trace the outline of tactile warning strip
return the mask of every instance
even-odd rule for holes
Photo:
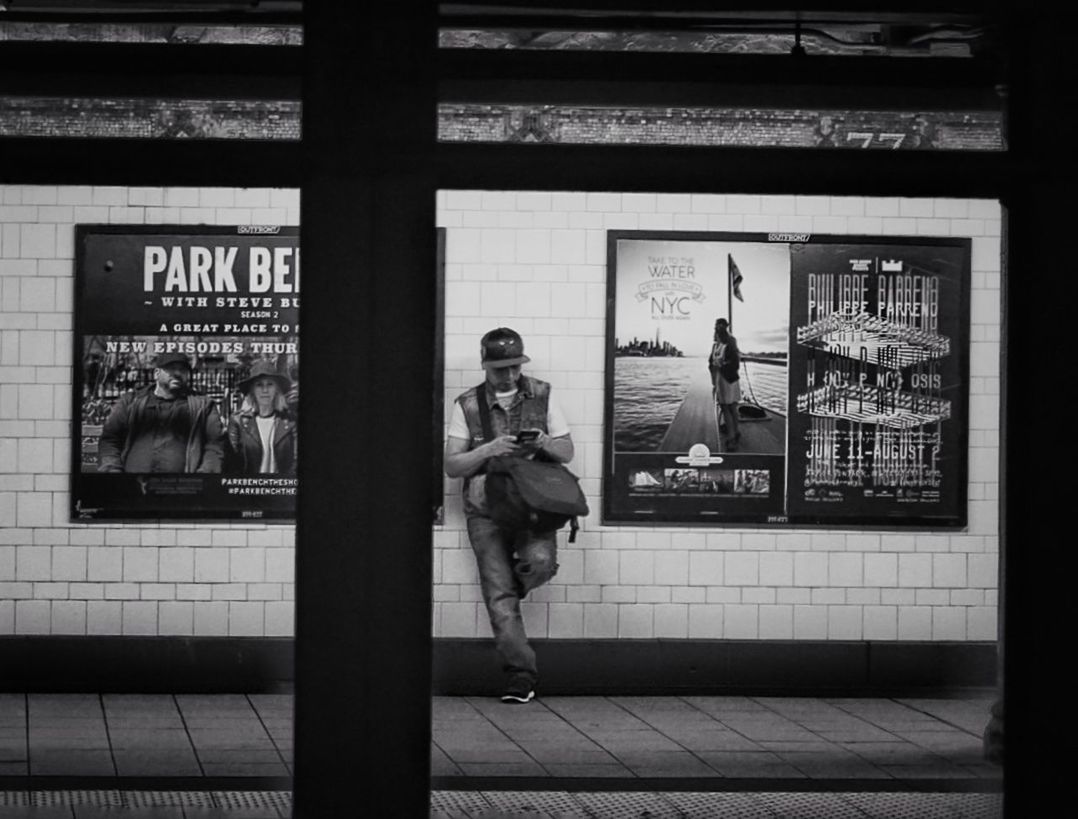
[[[227,810],[243,810],[273,808],[283,812],[287,816],[291,810],[292,800],[289,792],[243,791],[213,791],[209,793],[213,798],[216,807]]]
[[[433,791],[431,795],[431,819],[494,819],[519,816],[535,819],[1003,819],[1001,793],[938,793],[716,792]],[[106,808],[109,815],[144,815],[147,807],[214,809],[221,815],[234,811],[239,819],[257,815],[288,817],[291,813],[291,792],[279,791],[100,791],[0,791],[0,809],[11,807],[26,808]]]
[[[291,813],[291,793],[271,791],[248,792],[200,791],[134,791],[100,790],[94,791],[68,790],[64,791],[0,791],[0,809],[12,807],[29,808],[105,808],[110,813],[121,815],[129,810],[133,813],[149,808],[177,807],[243,811],[260,810],[278,811],[283,817]]]
[[[755,792],[492,792],[434,791],[431,802],[431,819],[496,819],[519,816],[535,819],[1002,819],[1002,794],[903,792],[899,793]]]
[[[671,792],[662,794],[683,816],[693,819],[773,819],[772,812],[750,792],[708,793]]]

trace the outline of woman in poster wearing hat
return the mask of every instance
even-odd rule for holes
[[[259,360],[252,365],[249,375],[236,385],[244,395],[240,410],[229,419],[227,434],[224,473],[245,475],[274,474],[294,475],[296,471],[297,437],[296,423],[289,411],[286,397],[292,385],[289,378],[278,371],[271,361]]]

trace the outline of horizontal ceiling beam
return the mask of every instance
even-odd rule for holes
[[[515,16],[542,16],[556,18],[586,20],[602,16],[643,18],[652,17],[745,20],[778,20],[796,17],[806,21],[844,22],[954,22],[984,19],[995,14],[996,9],[1004,5],[1007,0],[950,0],[945,4],[928,0],[910,0],[900,3],[877,0],[832,0],[828,2],[806,2],[802,0],[756,0],[750,3],[733,0],[680,0],[676,3],[658,3],[653,0],[620,0],[616,3],[594,0],[545,0],[540,4],[527,0],[471,0],[471,2],[444,2],[439,5],[440,20],[444,23],[465,17],[508,18]]]
[[[301,94],[302,48],[287,46],[61,43],[5,42],[0,49],[0,94],[20,96],[85,96],[104,97],[149,96],[161,98],[239,99],[299,99]]]
[[[1029,184],[1032,172],[1004,152],[876,151],[849,149],[467,144],[443,143],[426,150],[401,149],[393,163],[429,180],[435,187],[468,189],[766,193],[881,196],[1000,197],[1017,184]],[[304,167],[301,143],[234,140],[0,138],[0,184],[138,185],[300,187]],[[326,166],[308,169],[319,172],[380,173],[361,152],[345,160],[326,158]],[[318,167],[320,157],[308,158]]]
[[[42,184],[218,187],[222,186],[299,188],[303,179],[300,142],[241,140],[63,138],[37,138],[3,137],[0,141],[0,184]]]
[[[676,147],[442,144],[437,152],[438,186],[461,189],[756,193],[871,196],[1001,197],[1020,176],[1005,153],[930,151],[873,151],[826,149]]]
[[[673,84],[655,81],[614,82],[608,81],[455,80],[439,82],[439,100],[443,102],[500,105],[540,105],[677,108],[682,107],[716,107],[862,111],[1002,111],[1002,100],[996,88],[945,87],[847,87],[830,84],[789,86],[776,84],[772,86],[692,82]]]
[[[641,81],[731,83],[742,85],[784,84],[789,86],[835,84],[847,87],[940,87],[991,88],[1001,80],[1001,67],[990,59],[934,57],[910,58],[868,56],[705,54],[620,52],[442,49],[437,52],[438,75],[445,80],[482,79],[527,80],[563,80],[637,82]]]

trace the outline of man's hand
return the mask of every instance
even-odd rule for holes
[[[537,429],[531,429],[527,430],[522,430],[518,437],[520,449],[529,454],[540,451],[543,447],[545,441],[549,440],[549,436],[541,430]]]
[[[489,458],[504,455],[511,455],[517,453],[521,447],[516,442],[514,436],[508,435],[504,435],[496,438],[484,445],[484,457]]]

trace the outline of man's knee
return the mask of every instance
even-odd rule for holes
[[[558,568],[556,561],[552,553],[536,550],[525,559],[521,559],[515,564],[514,571],[521,580],[529,588],[534,588],[547,582],[556,575]]]

